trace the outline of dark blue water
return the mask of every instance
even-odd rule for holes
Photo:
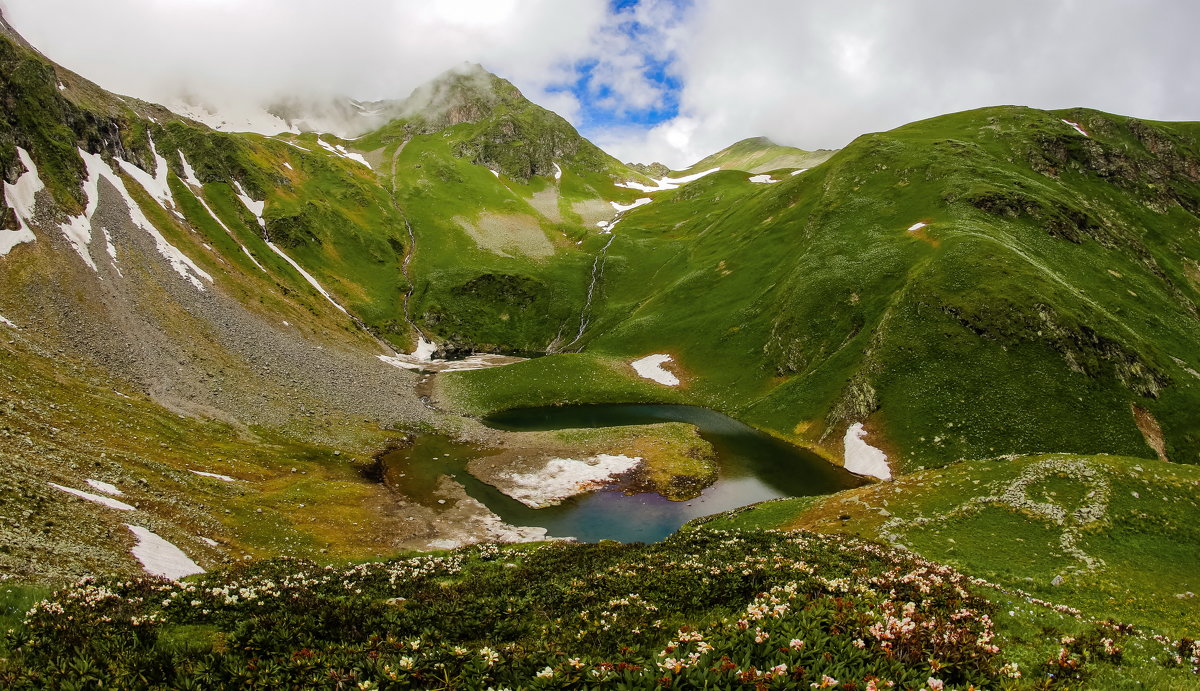
[[[392,453],[384,459],[389,482],[410,497],[429,496],[441,474],[451,474],[475,498],[510,524],[545,527],[551,537],[572,537],[587,542],[610,539],[627,542],[660,540],[695,518],[774,498],[826,494],[861,485],[865,480],[825,461],[813,453],[791,445],[710,409],[690,406],[622,404],[517,409],[496,414],[483,419],[488,426],[507,431],[538,431],[682,422],[693,424],[716,451],[719,468],[718,480],[695,499],[676,503],[653,493],[627,495],[617,490],[601,491],[570,499],[559,506],[531,509],[470,475],[466,470],[468,460],[489,452],[430,435],[418,438],[413,447]]]

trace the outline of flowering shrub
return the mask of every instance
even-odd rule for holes
[[[597,685],[654,687],[898,689],[996,687],[1021,677],[995,641],[991,604],[963,574],[904,552],[853,539],[796,532],[739,532],[703,530],[678,534],[657,545],[550,544],[534,548],[468,547],[440,557],[430,555],[337,568],[282,558],[204,575],[179,583],[148,578],[85,580],[30,609],[22,626],[9,635],[10,658],[0,661],[0,685],[14,688],[103,684],[112,687],[210,688],[226,686],[383,689],[404,688],[558,688]],[[1121,630],[1098,627],[1093,635],[1065,644],[1059,668],[1073,673],[1094,656],[1120,657]]]

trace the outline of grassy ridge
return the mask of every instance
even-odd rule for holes
[[[761,173],[790,168],[813,168],[826,160],[835,152],[828,150],[808,151],[793,147],[776,144],[765,137],[755,137],[741,140],[720,151],[706,157],[686,169],[676,172],[676,176],[701,172],[714,168],[738,170],[754,173]]]

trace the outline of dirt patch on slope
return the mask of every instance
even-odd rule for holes
[[[551,186],[533,194],[529,201],[530,205],[549,220],[554,223],[562,223],[563,219],[558,205],[559,201],[558,187]]]
[[[554,254],[554,248],[536,218],[527,214],[481,214],[474,222],[461,216],[453,218],[472,238],[480,248],[504,256],[511,256],[521,255],[533,258],[543,258]]]
[[[1165,462],[1169,460],[1165,452],[1165,443],[1160,425],[1150,412],[1131,403],[1131,411],[1138,428],[1141,432],[1148,446],[1155,451],[1160,460]]]
[[[616,214],[612,205],[605,201],[597,199],[578,202],[572,205],[572,210],[580,216],[582,224],[586,227],[595,227],[596,223],[602,221],[606,222],[612,219]]]

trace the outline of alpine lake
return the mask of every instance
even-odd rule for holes
[[[474,477],[467,469],[468,461],[486,451],[436,435],[418,435],[411,445],[387,453],[381,458],[382,470],[390,487],[417,501],[430,497],[444,474],[461,484],[467,493],[511,525],[545,527],[549,536],[591,542],[608,539],[626,543],[659,541],[693,519],[776,498],[828,494],[865,484],[867,480],[828,462],[816,454],[773,437],[725,415],[706,408],[683,405],[601,404],[513,409],[485,417],[482,422],[493,429],[517,432],[606,427],[681,422],[696,426],[701,436],[713,446],[718,464],[718,479],[696,498],[674,502],[654,493],[629,494],[612,487],[572,497],[555,506],[533,509]]]

